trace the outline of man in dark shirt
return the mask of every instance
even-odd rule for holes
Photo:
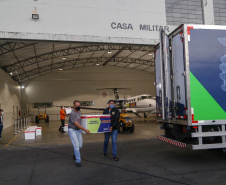
[[[112,139],[112,150],[113,160],[117,161],[120,159],[117,156],[117,144],[116,144],[118,133],[119,121],[120,113],[118,109],[114,107],[114,102],[113,100],[109,100],[108,105],[109,103],[109,107],[103,111],[103,114],[110,114],[111,116],[111,123],[110,132],[106,132],[105,134],[104,147],[104,152],[103,156],[106,157],[107,155],[108,146],[110,135]]]
[[[80,102],[77,100],[76,99],[73,103],[73,107],[74,106],[69,118],[68,123],[68,132],[70,139],[71,139],[74,151],[76,165],[77,167],[81,167],[81,159],[80,150],[82,147],[83,141],[82,134],[82,130],[86,132],[86,134],[90,134],[90,132],[89,130],[82,127],[81,124],[81,117],[80,106]]]
[[[0,109],[0,139],[2,139],[1,134],[2,134],[3,126],[3,109]]]

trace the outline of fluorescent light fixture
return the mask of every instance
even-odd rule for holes
[[[21,86],[22,89],[24,89],[24,86]]]
[[[151,56],[153,56],[153,54],[151,53],[148,54]]]
[[[32,14],[32,19],[39,19],[39,14]]]
[[[14,73],[10,72],[10,76],[11,75]]]
[[[61,58],[64,60],[66,60],[66,57],[64,56]]]
[[[61,68],[58,70],[62,71],[64,69]]]
[[[109,54],[113,53],[109,50],[108,53]]]
[[[97,65],[99,65],[98,61],[96,64]]]

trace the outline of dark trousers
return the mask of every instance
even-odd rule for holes
[[[61,131],[65,131],[63,130],[65,125],[65,120],[61,119],[61,124],[59,130]]]
[[[3,126],[4,125],[0,124],[0,137],[1,139],[2,129],[3,131]]]
[[[104,153],[107,154],[109,139],[111,135],[112,139],[111,137],[112,141],[112,154],[113,156],[117,156],[117,144],[116,144],[118,133],[118,129],[114,129],[114,130],[111,131],[113,132],[107,132],[105,133],[104,148]]]

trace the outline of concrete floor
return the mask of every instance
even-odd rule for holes
[[[178,148],[160,141],[156,140],[156,134],[161,132],[158,125],[153,120],[145,122],[137,120],[135,133],[120,134],[117,144],[118,146],[118,153],[120,160],[117,162],[113,161],[110,154],[106,158],[102,158],[103,134],[95,134],[87,136],[84,135],[84,145],[81,152],[82,156],[82,168],[77,168],[72,160],[72,148],[69,137],[66,133],[62,134],[57,129],[59,126],[59,122],[51,122],[48,124],[42,123],[39,125],[43,127],[43,135],[33,140],[24,140],[24,135],[20,134],[9,146],[5,145],[15,136],[9,137],[10,129],[5,129],[3,134],[4,138],[0,142],[0,185],[7,185],[15,184],[20,185],[60,185],[64,184],[71,185],[89,185],[110,184],[125,185],[130,184],[155,185],[176,185],[174,184],[199,185],[226,185],[225,177],[226,169],[226,157],[221,150],[209,150],[195,151]],[[111,143],[108,148],[111,150]]]
[[[63,133],[59,132],[58,129],[61,123],[60,121],[50,121],[50,123],[46,123],[43,121],[39,121],[41,122],[37,125],[41,127],[42,127],[42,135],[40,136],[36,136],[35,140],[25,140],[25,138],[24,131],[17,135],[13,135],[14,131],[15,133],[14,127],[11,127],[4,130],[2,134],[3,139],[1,140],[0,141],[0,148],[11,147],[15,147],[23,145],[24,146],[43,146],[62,145],[66,145],[71,144],[71,142],[67,132]],[[134,133],[127,132],[119,134],[118,137],[118,141],[122,141],[133,140],[141,139],[156,138],[157,134],[163,134],[162,130],[160,130],[160,126],[157,124],[154,116],[152,116],[146,121],[142,120],[144,119],[138,118],[133,118],[133,120],[135,124],[135,129]],[[87,135],[83,134],[84,143],[90,143],[103,142],[104,138],[104,134],[103,133],[99,133],[97,134],[93,134]],[[36,125],[35,123],[31,123],[30,126]]]

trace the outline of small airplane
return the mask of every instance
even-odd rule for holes
[[[135,114],[137,117],[142,118],[142,116],[138,113],[142,113],[144,114],[144,118],[146,118],[148,117],[147,113],[155,113],[156,109],[156,102],[155,98],[148,94],[137,95],[137,96],[121,99],[119,98],[118,89],[123,89],[130,90],[132,89],[124,88],[103,88],[94,90],[104,90],[109,89],[113,90],[115,96],[115,100],[114,101],[116,105],[120,112],[124,112],[131,113]],[[107,108],[101,107],[93,107],[81,106],[81,109],[98,110],[102,111]],[[63,106],[66,107],[72,107],[70,106]]]
[[[156,102],[154,98],[150,95],[146,94],[141,94],[143,95],[140,95],[132,97],[126,99],[125,103],[126,107],[127,105],[126,112],[130,113],[134,113],[137,117],[142,117],[138,114],[140,113],[144,113],[144,118],[147,118],[147,112],[149,112],[154,113],[156,109]]]
[[[143,113],[144,114],[144,118],[146,118],[148,117],[147,112],[154,113],[156,109],[156,100],[151,95],[145,94],[139,95],[132,97],[121,99],[119,98],[118,89],[123,89],[130,90],[132,89],[124,88],[103,88],[94,90],[104,90],[109,89],[113,90],[115,97],[115,98],[114,102],[116,103],[116,107],[122,112],[132,113],[136,115],[137,117],[142,118],[139,114],[139,113]],[[104,110],[106,108],[94,107],[80,107],[84,109],[100,110]]]

